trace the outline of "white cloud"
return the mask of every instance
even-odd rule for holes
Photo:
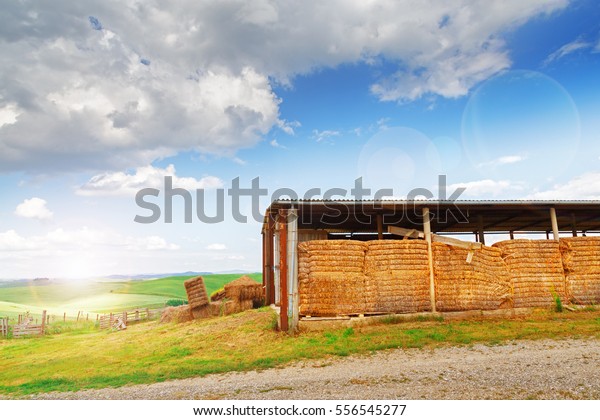
[[[579,39],[564,45],[552,53],[544,60],[543,65],[547,65],[579,50],[584,49],[588,49],[594,45],[590,43]]]
[[[278,120],[277,123],[278,127],[287,134],[290,135],[295,135],[294,127],[295,128],[297,128],[301,126],[300,122],[296,121],[293,121],[289,122],[285,120]]]
[[[572,200],[587,199],[600,200],[600,172],[590,172],[576,177],[562,184],[556,184],[551,189],[534,193],[524,198],[530,199],[553,200],[562,199]]]
[[[208,250],[214,250],[219,251],[228,249],[226,248],[228,247],[224,244],[220,243],[212,243],[214,244],[210,244],[205,248]]]
[[[478,167],[495,167],[520,162],[526,159],[526,156],[522,155],[509,155],[503,156],[498,158],[491,161],[481,163],[476,166]]]
[[[480,180],[453,184],[452,184],[447,187],[447,191],[453,191],[458,188],[464,188],[467,190],[461,195],[465,196],[476,197],[484,199],[491,196],[495,197],[510,191],[520,191],[523,189],[523,185],[514,183],[504,180],[497,181],[489,179]]]
[[[287,149],[287,148],[279,143],[278,143],[276,139],[274,139],[270,141],[270,144],[271,146],[276,148]]]
[[[294,125],[279,119],[280,99],[273,93],[272,83],[292,85],[294,76],[345,63],[363,62],[378,67],[381,62],[394,63],[395,71],[386,71],[370,90],[382,100],[411,101],[431,94],[452,98],[466,94],[475,84],[510,66],[509,53],[502,38],[507,32],[533,18],[559,10],[568,4],[568,0],[475,0],[461,3],[430,0],[415,2],[349,2],[342,0],[328,2],[246,1],[199,2],[190,0],[170,4],[104,1],[95,0],[86,8],[96,15],[90,18],[69,3],[35,4],[12,2],[4,7],[1,31],[0,75],[2,122],[0,129],[0,167],[5,171],[65,171],[83,169],[116,170],[146,165],[158,158],[189,150],[233,156],[238,149],[252,146],[274,127],[292,134]]]
[[[223,186],[222,180],[213,176],[207,176],[200,179],[189,177],[178,177],[174,166],[172,164],[163,169],[151,166],[137,168],[133,174],[129,174],[122,172],[107,172],[102,174],[96,175],[76,190],[76,194],[85,196],[110,195],[132,195],[143,188],[153,188],[162,189],[164,184],[164,176],[172,176],[173,188],[182,188],[187,190],[206,189],[218,188]]]
[[[135,237],[124,235],[114,231],[93,229],[84,227],[74,230],[66,230],[58,228],[41,235],[35,235],[28,237],[23,237],[14,230],[0,232],[0,250],[8,252],[16,252],[25,250],[50,252],[56,254],[84,249],[96,249],[104,247],[132,251],[178,250],[180,246],[167,242],[163,237],[155,236]]]
[[[31,218],[41,220],[43,221],[52,219],[53,213],[47,208],[47,204],[46,200],[36,197],[29,199],[25,199],[23,203],[19,204],[16,208],[14,212],[15,215],[26,218]]]
[[[332,137],[340,136],[340,132],[335,130],[326,130],[320,131],[315,129],[312,133],[313,134],[313,138],[318,142],[328,139]]]

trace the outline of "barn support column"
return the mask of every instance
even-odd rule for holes
[[[428,259],[430,275],[430,297],[432,312],[437,312],[436,308],[435,287],[435,280],[433,268],[433,260],[432,239],[430,219],[429,209],[425,206],[422,210],[424,231],[424,235],[428,245]]]
[[[267,221],[267,226],[263,233],[263,281],[265,288],[265,303],[268,305],[275,303],[275,292],[274,269],[274,220],[270,213],[266,215]]]
[[[572,233],[573,237],[577,237],[577,230],[576,217],[574,213],[571,214],[572,228]]]
[[[287,216],[287,248],[288,302],[288,323],[290,332],[296,332],[299,320],[299,305],[298,282],[298,257],[297,252],[298,240],[297,213],[297,209],[289,209]]]
[[[382,240],[383,238],[383,217],[381,214],[377,214],[376,217],[377,228],[378,240]]]
[[[288,331],[289,327],[288,318],[288,287],[287,283],[288,279],[287,250],[287,210],[279,209],[278,220],[279,246],[279,260],[280,306],[280,323],[279,323],[281,331]]]
[[[559,233],[557,220],[556,211],[554,207],[553,206],[550,210],[551,226],[552,224],[553,238],[555,240],[559,240]]]

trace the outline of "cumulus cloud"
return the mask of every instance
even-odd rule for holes
[[[550,189],[543,191],[539,191],[524,198],[530,199],[551,200],[563,199],[570,200],[588,199],[595,200],[600,200],[600,172],[591,172],[575,177],[564,183],[555,185]]]
[[[294,125],[279,118],[280,99],[273,92],[272,83],[293,85],[294,76],[345,63],[387,64],[371,90],[380,100],[411,101],[431,94],[452,98],[466,94],[473,85],[511,65],[502,35],[532,18],[559,10],[568,4],[568,0],[477,0],[457,2],[422,1],[370,2],[337,0],[329,2],[241,1],[200,2],[188,0],[167,5],[130,1],[79,2],[76,7],[67,2],[36,3],[12,2],[4,6],[0,26],[0,167],[5,171],[22,170],[31,171],[94,169],[115,170],[146,165],[158,158],[189,150],[231,156],[239,149],[252,146],[274,127],[292,135]]]
[[[482,199],[489,198],[490,196],[495,197],[511,191],[522,191],[523,187],[522,185],[509,182],[510,181],[502,180],[499,181],[488,179],[480,180],[467,182],[452,184],[447,187],[449,191],[452,191],[459,188],[465,188],[463,195],[466,196],[481,198]]]
[[[37,219],[40,220],[49,220],[53,218],[53,213],[47,208],[47,204],[46,200],[36,197],[30,199],[26,199],[20,204],[15,208],[14,214],[20,217]]]
[[[124,172],[108,172],[96,175],[76,190],[76,194],[85,196],[110,195],[133,195],[142,188],[153,188],[162,189],[164,182],[164,177],[168,176],[172,177],[173,187],[189,190],[218,188],[223,186],[223,180],[213,176],[208,176],[198,179],[191,177],[177,177],[174,165],[171,164],[165,168],[158,168],[150,165],[143,167],[137,168],[134,173],[129,174]]]

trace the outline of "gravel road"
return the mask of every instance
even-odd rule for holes
[[[497,346],[476,345],[468,347],[452,347],[429,350],[416,349],[383,351],[371,355],[301,362],[283,367],[256,372],[217,374],[204,377],[112,389],[90,390],[75,392],[40,394],[31,397],[42,399],[310,399],[600,399],[600,340],[586,339],[582,340],[565,340],[519,341]]]

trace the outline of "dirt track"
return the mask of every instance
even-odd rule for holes
[[[452,347],[433,350],[396,350],[380,352],[369,356],[340,358],[297,363],[283,368],[254,372],[221,374],[204,377],[112,389],[92,390],[69,393],[54,393],[37,395],[32,398],[57,399],[364,399],[600,399],[600,340],[587,339],[583,340],[539,341],[521,341],[499,346]]]

